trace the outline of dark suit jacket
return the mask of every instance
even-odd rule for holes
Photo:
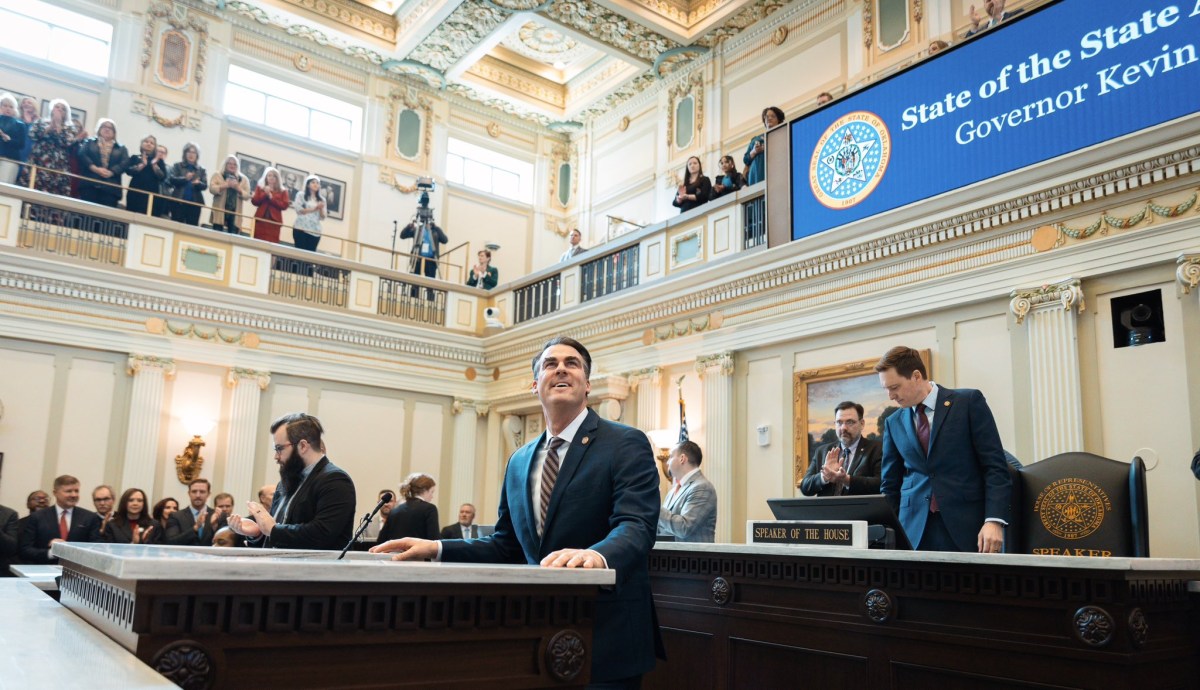
[[[886,419],[884,434],[881,490],[898,511],[899,519],[914,549],[919,545],[929,513],[930,497],[936,494],[943,520],[960,552],[977,551],[977,536],[986,518],[998,518],[1008,522],[1012,488],[1005,457],[993,416],[981,392],[970,389],[939,388],[930,435],[928,456],[922,450],[916,435],[913,408],[900,409]]]
[[[354,484],[347,473],[323,457],[313,468],[308,478],[296,491],[296,495],[286,508],[286,523],[276,525],[267,539],[247,540],[249,546],[297,549],[340,550],[351,540],[355,519],[356,496]],[[277,509],[286,496],[281,483],[274,496],[271,512],[279,523],[285,516],[277,514]]]
[[[381,543],[389,540],[410,537],[433,540],[439,539],[438,525],[439,521],[436,506],[419,498],[411,498],[393,508],[388,517],[387,521],[380,531],[376,542]]]
[[[60,537],[56,506],[52,505],[34,513],[26,523],[20,536],[19,551],[22,562],[30,564],[48,564],[57,563],[57,558],[52,558],[49,553],[49,542]],[[74,542],[100,542],[100,517],[93,512],[77,506],[73,509],[67,541]]]
[[[545,442],[545,433],[515,452],[507,465],[495,534],[474,541],[448,540],[442,542],[442,561],[538,564],[549,553],[566,548],[592,549],[600,553],[616,573],[616,588],[600,592],[595,608],[591,682],[607,681],[644,674],[653,668],[661,640],[653,608],[648,575],[648,554],[653,545],[659,507],[658,471],[646,434],[627,426],[602,420],[593,410],[588,412],[562,463],[548,507],[543,537],[537,535],[535,509],[530,493],[530,470],[538,447]]]
[[[101,531],[101,541],[108,543],[128,544],[133,543],[133,537],[132,526],[125,520],[118,520],[114,518],[104,525]],[[143,528],[153,526],[154,530],[149,534],[145,541],[138,542],[144,544],[163,544],[164,533],[162,526],[146,515],[137,523]]]
[[[1193,472],[1197,479],[1200,479],[1200,450],[1198,450],[1193,458],[1191,467]]]
[[[440,539],[457,539],[462,538],[463,533],[460,524],[456,522],[443,528],[440,533]],[[472,523],[469,534],[470,538],[479,538],[479,526]]]
[[[205,523],[199,536],[195,528],[195,519],[192,514],[190,502],[175,512],[168,518],[166,532],[162,537],[162,543],[170,545],[211,546],[216,530],[212,526],[210,521],[214,508],[208,507],[205,516]],[[217,529],[224,526],[224,515],[218,524]]]
[[[19,535],[18,531],[19,521],[18,514],[13,510],[0,504],[0,572],[0,577],[5,577],[13,575],[9,570],[9,566],[15,562],[19,546]]]
[[[861,436],[853,458],[847,468],[850,479],[846,494],[852,495],[875,494],[880,493],[880,480],[882,457],[882,443]],[[805,476],[801,483],[801,492],[807,496],[833,496],[835,487],[829,484],[821,485],[819,479],[822,466],[826,455],[832,447],[839,446],[838,442],[820,445],[814,452]]]

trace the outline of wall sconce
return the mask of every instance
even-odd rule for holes
[[[175,457],[177,477],[181,484],[188,485],[200,476],[204,460],[200,454],[202,449],[206,444],[202,437],[210,432],[215,425],[213,420],[193,417],[184,419],[183,422],[185,429],[194,436],[187,444],[183,452]]]

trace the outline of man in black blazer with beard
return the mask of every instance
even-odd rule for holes
[[[882,443],[862,436],[864,410],[861,404],[846,400],[835,407],[835,423],[838,440],[818,447],[813,454],[807,472],[801,483],[801,492],[806,496],[828,496],[876,494],[880,493],[882,454]]]
[[[82,542],[99,542],[101,521],[97,514],[77,506],[81,485],[78,479],[69,475],[62,475],[55,479],[53,489],[56,504],[35,512],[25,524],[19,539],[19,554],[22,562],[29,564],[56,564],[58,560],[50,555],[50,546],[57,541]]]
[[[354,484],[347,473],[330,462],[325,455],[322,439],[323,428],[317,418],[303,413],[293,413],[280,418],[271,424],[275,452],[281,478],[269,510],[257,502],[248,502],[249,516],[229,515],[228,524],[234,532],[246,537],[248,546],[299,549],[341,550],[352,538],[356,500]]]

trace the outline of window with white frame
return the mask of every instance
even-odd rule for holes
[[[226,114],[283,132],[339,148],[361,152],[362,107],[231,64],[225,91],[224,110]]]
[[[452,137],[448,141],[448,152],[445,178],[449,181],[521,203],[532,204],[532,196],[534,164]]]
[[[108,76],[113,28],[112,24],[39,0],[0,0],[0,44],[7,49],[31,58],[47,61],[68,69],[102,77]]]

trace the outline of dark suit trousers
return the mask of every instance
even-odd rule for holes
[[[930,512],[917,550],[926,551],[943,551],[960,552],[959,548],[954,541],[943,520],[941,512]]]

